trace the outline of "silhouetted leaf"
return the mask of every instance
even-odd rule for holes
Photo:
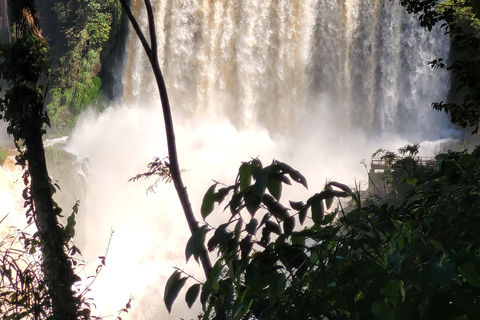
[[[200,287],[201,285],[197,283],[197,284],[192,285],[187,291],[185,296],[185,300],[188,306],[190,309],[198,297],[200,291]]]
[[[333,203],[334,197],[332,196],[327,198],[326,197],[325,202],[327,210],[330,209],[330,208]],[[327,185],[325,188],[325,191],[328,192],[333,192],[333,189],[331,185]]]
[[[248,224],[246,226],[246,230],[249,234],[254,235],[256,231],[256,229],[258,225],[258,220],[254,218],[252,218]]]
[[[186,277],[181,278],[181,274],[177,269],[170,277],[167,281],[165,288],[164,297],[164,301],[167,309],[170,314],[171,310],[171,309],[174,302],[180,291],[183,287],[187,279]]]
[[[249,255],[253,246],[253,244],[251,241],[251,237],[250,235],[240,241],[241,257],[241,259],[245,259],[248,258]]]
[[[276,162],[276,163],[285,173],[289,174],[292,179],[298,183],[302,184],[307,190],[308,188],[307,182],[304,176],[298,171],[294,169],[290,166],[289,165],[279,161]]]
[[[251,163],[244,163],[240,166],[239,170],[239,174],[240,190],[241,191],[245,190],[246,188],[250,186],[251,182],[252,173],[251,170]]]
[[[227,228],[230,223],[226,223],[221,225],[215,230],[214,234],[208,242],[207,246],[209,251],[213,251],[218,245],[222,245],[227,243],[233,236],[233,234],[232,233],[227,231]]]
[[[215,196],[215,189],[217,184],[216,183],[209,188],[204,196],[201,207],[201,214],[203,219],[204,219],[212,212],[214,208]]]
[[[190,238],[187,243],[185,253],[187,263],[190,258],[193,254],[195,260],[198,262],[198,259],[202,251],[203,244],[205,240],[205,236],[207,232],[208,231],[206,226],[202,226],[196,230],[195,231]]]
[[[286,286],[286,279],[285,274],[281,273],[275,273],[273,280],[270,285],[268,289],[268,299],[271,304],[273,304],[277,302],[283,294],[285,290]]]
[[[282,189],[282,184],[280,180],[273,178],[274,179],[270,179],[268,183],[268,190],[273,197],[278,201],[280,200]]]
[[[289,203],[292,209],[297,210],[297,211],[302,209],[304,205],[305,204],[301,201],[297,202],[291,201],[289,201]]]
[[[269,194],[265,194],[263,197],[263,202],[267,207],[270,213],[277,218],[282,221],[288,218],[289,217],[288,213],[288,209],[285,207],[271,196]]]
[[[307,207],[303,207],[299,212],[299,221],[302,226],[306,218],[307,212],[308,207],[307,209]]]
[[[283,224],[284,234],[288,236],[289,235],[293,232],[295,225],[295,221],[294,217],[291,216],[283,221]]]
[[[236,214],[239,209],[240,209],[241,203],[243,197],[243,193],[235,193],[232,197],[230,203],[229,202],[230,209],[232,214]]]
[[[219,203],[223,202],[223,201],[226,196],[235,186],[232,186],[228,187],[220,188],[214,195],[214,201]]]
[[[312,217],[313,221],[316,225],[321,225],[322,222],[324,217],[324,210],[323,201],[321,200],[319,201],[317,201],[311,204]]]
[[[281,230],[280,226],[276,223],[270,220],[267,220],[265,224],[266,228],[270,231],[279,235],[281,234]]]
[[[328,183],[330,184],[329,185],[339,188],[345,192],[354,199],[354,200],[358,205],[359,201],[359,200],[357,196],[347,185],[333,181],[332,181]]]

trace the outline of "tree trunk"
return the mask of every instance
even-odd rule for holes
[[[44,132],[43,127],[48,120],[43,110],[43,97],[38,82],[43,70],[41,66],[44,62],[44,51],[45,41],[41,34],[35,3],[33,0],[10,0],[8,4],[13,33],[13,40],[12,44],[21,55],[10,59],[12,70],[17,73],[11,79],[11,88],[6,95],[6,104],[5,117],[9,124],[9,132],[13,134],[15,141],[19,142],[23,141],[26,148],[25,157],[28,163],[27,169],[30,177],[30,192],[33,203],[33,215],[40,237],[42,253],[42,267],[52,304],[52,318],[60,320],[76,320],[80,303],[73,291],[72,286],[79,279],[74,273],[70,259],[65,251],[66,239],[63,228],[58,224],[57,217],[61,210],[57,208],[52,198],[52,188],[46,165],[42,136]]]

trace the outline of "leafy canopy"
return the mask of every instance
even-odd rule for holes
[[[387,205],[362,204],[358,193],[351,190],[348,186],[335,182],[328,183],[322,191],[304,201],[289,201],[287,205],[281,202],[282,188],[295,182],[307,188],[307,181],[299,172],[284,163],[277,161],[266,167],[257,159],[242,164],[234,184],[229,186],[214,184],[206,192],[201,209],[202,217],[206,220],[218,204],[225,204],[224,213],[229,217],[227,222],[215,227],[206,224],[193,234],[186,248],[187,261],[191,256],[197,261],[201,243],[205,243],[209,251],[216,254],[216,262],[204,283],[196,281],[187,291],[185,298],[189,308],[199,297],[203,307],[201,319],[475,319],[480,310],[478,303],[480,296],[480,242],[477,235],[480,219],[480,149],[471,153],[453,153],[437,155],[435,168],[431,171],[413,173],[415,179],[404,178],[402,183],[410,183],[411,188],[398,206]],[[181,289],[191,277],[177,269],[169,279],[165,292],[165,302],[169,311]]]

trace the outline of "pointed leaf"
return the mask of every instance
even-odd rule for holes
[[[288,209],[278,202],[271,196],[269,194],[265,194],[263,197],[263,202],[267,207],[270,213],[277,218],[282,221],[288,218],[288,216],[289,218]]]
[[[200,290],[200,284],[198,283],[193,285],[187,290],[185,297],[185,301],[186,301],[188,307],[191,308],[194,303],[198,297]]]
[[[333,203],[334,197],[332,196],[333,197],[326,198],[325,201],[326,206],[327,210],[330,209],[330,208]],[[331,185],[328,185],[325,187],[325,191],[328,192],[333,192],[333,189]]]
[[[291,216],[283,221],[283,225],[284,233],[287,237],[289,235],[293,232],[295,225],[295,220],[293,216]]]
[[[223,201],[226,196],[230,191],[231,190],[235,188],[235,186],[229,186],[231,187],[220,188],[214,195],[214,201],[219,203],[223,202]]]
[[[201,214],[203,219],[204,219],[212,212],[214,208],[215,196],[215,189],[217,184],[216,183],[209,188],[204,196],[201,207]]]
[[[289,165],[279,161],[275,162],[279,168],[280,167],[285,173],[289,174],[292,179],[298,183],[302,184],[307,190],[308,188],[307,182],[304,176],[298,171],[294,169],[290,166]]]
[[[248,233],[252,235],[255,234],[258,224],[258,220],[254,218],[252,218],[248,224],[246,226],[246,230]]]
[[[202,226],[195,231],[190,238],[187,243],[185,253],[187,263],[190,258],[193,254],[195,260],[198,262],[199,257],[203,249],[203,245],[205,241],[205,236],[208,231],[206,226]]]
[[[279,235],[281,234],[281,230],[280,226],[276,223],[270,220],[267,220],[265,224],[265,225],[267,229],[268,230],[275,233]]]
[[[239,173],[240,191],[242,191],[249,187],[251,183],[252,172],[251,171],[251,163],[244,163],[240,166]]]
[[[322,222],[324,217],[324,210],[323,201],[320,200],[320,201],[313,202],[311,206],[312,216],[313,222],[317,225],[321,225]]]
[[[282,182],[279,180],[275,178],[272,178],[268,183],[268,190],[273,197],[278,201],[280,200],[282,189]]]
[[[249,255],[253,247],[253,244],[251,240],[251,236],[250,235],[240,241],[241,259],[246,259]]]
[[[301,201],[297,202],[291,201],[289,201],[289,203],[292,209],[297,210],[297,211],[302,209],[304,205],[305,204]]]
[[[375,320],[392,320],[396,319],[395,314],[393,311],[386,303],[377,301],[378,302],[374,302],[371,308],[372,315],[373,315]]]
[[[302,208],[299,212],[299,221],[302,226],[306,218],[307,212],[307,208],[306,206]]]
[[[229,204],[231,213],[235,215],[240,208],[242,204],[243,193],[234,193]]]
[[[165,288],[164,297],[164,301],[167,309],[170,314],[171,310],[171,309],[174,302],[180,291],[183,287],[187,279],[186,277],[181,278],[181,274],[177,269],[170,277],[167,281]]]
[[[477,272],[476,271],[475,266],[470,262],[466,262],[463,266],[459,267],[459,270],[463,278],[470,284],[476,287],[480,287],[480,278]]]
[[[339,188],[345,192],[354,199],[354,200],[358,205],[360,198],[359,200],[357,196],[347,185],[343,184],[333,181],[332,181],[328,184],[330,185]]]

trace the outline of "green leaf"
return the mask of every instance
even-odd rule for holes
[[[207,231],[208,233],[207,226],[203,226],[195,230],[195,231],[190,238],[187,243],[185,253],[187,263],[190,258],[193,254],[195,260],[198,262],[199,257],[203,249],[203,245],[205,241],[205,238]]]
[[[234,193],[229,204],[231,213],[235,215],[240,208],[242,204],[243,193]]]
[[[278,201],[280,200],[282,189],[282,182],[279,180],[275,178],[273,178],[268,181],[268,187],[267,185],[268,190],[273,197]]]
[[[259,208],[261,203],[261,199],[257,195],[252,192],[252,189],[251,189],[244,192],[244,199],[245,205],[248,211],[251,215],[252,216],[254,216],[256,212]]]
[[[228,232],[227,229],[230,223],[226,223],[221,225],[215,230],[215,231],[213,236],[212,237],[208,242],[207,246],[209,251],[213,251],[218,245],[223,245],[233,238],[233,236],[232,232]]]
[[[215,183],[209,188],[204,196],[201,207],[201,214],[203,219],[205,219],[212,211],[213,213],[215,198],[215,189],[217,184]]]
[[[171,309],[174,302],[180,291],[183,287],[187,279],[186,277],[181,278],[181,274],[177,269],[170,277],[167,281],[165,288],[164,297],[164,301],[167,309],[170,314],[171,310]]]
[[[285,274],[281,273],[275,273],[275,276],[268,289],[268,300],[269,300],[271,304],[275,304],[282,296],[285,290],[286,286],[286,279]]]
[[[246,226],[246,230],[249,234],[254,235],[256,231],[258,224],[258,220],[254,218],[252,218],[248,224]]]
[[[265,194],[263,197],[263,202],[267,207],[270,213],[277,218],[282,221],[288,218],[289,217],[288,213],[288,209],[285,207],[271,196],[269,194]]]
[[[381,294],[385,295],[385,297],[389,302],[395,306],[399,305],[399,303],[403,301],[404,297],[404,291],[402,294],[402,289],[404,290],[404,286],[403,281],[399,280],[391,280],[386,282],[386,283],[380,291]]]
[[[269,174],[272,166],[268,166],[260,170],[254,175],[255,183],[251,188],[251,192],[252,196],[259,198],[257,199],[262,199],[268,186],[269,180]]]
[[[456,266],[452,262],[447,260],[448,261],[443,261],[443,263],[436,264],[433,268],[432,272],[434,277],[441,286],[445,288],[449,288],[453,282],[454,282],[458,275],[458,270]]]
[[[251,241],[251,235],[248,236],[240,241],[241,259],[247,259],[253,247],[253,243]]]
[[[388,305],[383,302],[378,301],[372,304],[371,311],[374,317],[374,319],[379,320],[394,320],[396,319],[395,315],[393,311]]]
[[[249,187],[251,183],[252,172],[251,171],[251,165],[253,165],[249,162],[250,163],[244,163],[240,166],[239,173],[240,191],[242,191]]]
[[[407,184],[414,186],[417,182],[418,180],[414,177],[410,175],[409,175],[407,176],[406,176],[405,180]]]
[[[72,213],[67,219],[67,224],[65,227],[65,237],[68,241],[69,240],[75,236],[75,227],[76,223],[75,218],[75,213]]]
[[[430,240],[430,241],[433,245],[434,247],[443,252],[444,252],[444,248],[442,244],[438,241],[431,239]]]
[[[252,261],[251,263],[246,266],[245,273],[245,285],[251,287],[257,284],[261,276],[261,269],[259,263],[256,261]]]
[[[302,226],[306,218],[307,212],[307,207],[303,207],[299,212],[299,221]]]
[[[241,219],[239,219],[235,226],[234,231],[235,236],[236,240],[237,241],[240,236],[240,234],[242,230],[243,224],[243,220]]]
[[[325,199],[325,203],[328,211],[330,208],[333,203],[334,198],[333,196]],[[333,189],[331,185],[327,185],[324,190],[327,192],[329,192],[333,193],[334,190]]]
[[[187,290],[185,297],[185,300],[187,304],[187,305],[190,309],[198,297],[200,290],[200,286],[202,286],[198,283],[193,285]]]
[[[319,225],[321,225],[322,222],[324,217],[324,210],[323,201],[321,200],[319,201],[317,201],[311,204],[312,217],[314,224]]]
[[[475,267],[471,262],[467,262],[462,266],[458,268],[463,278],[470,284],[476,287],[480,287],[480,279],[478,274],[476,271]]]
[[[283,221],[283,224],[284,234],[288,236],[289,235],[293,232],[295,225],[295,221],[294,217],[291,216]]]
[[[235,188],[235,186],[229,186],[231,187],[220,188],[214,195],[214,201],[219,203],[223,202],[224,199],[229,192],[231,190]]]

